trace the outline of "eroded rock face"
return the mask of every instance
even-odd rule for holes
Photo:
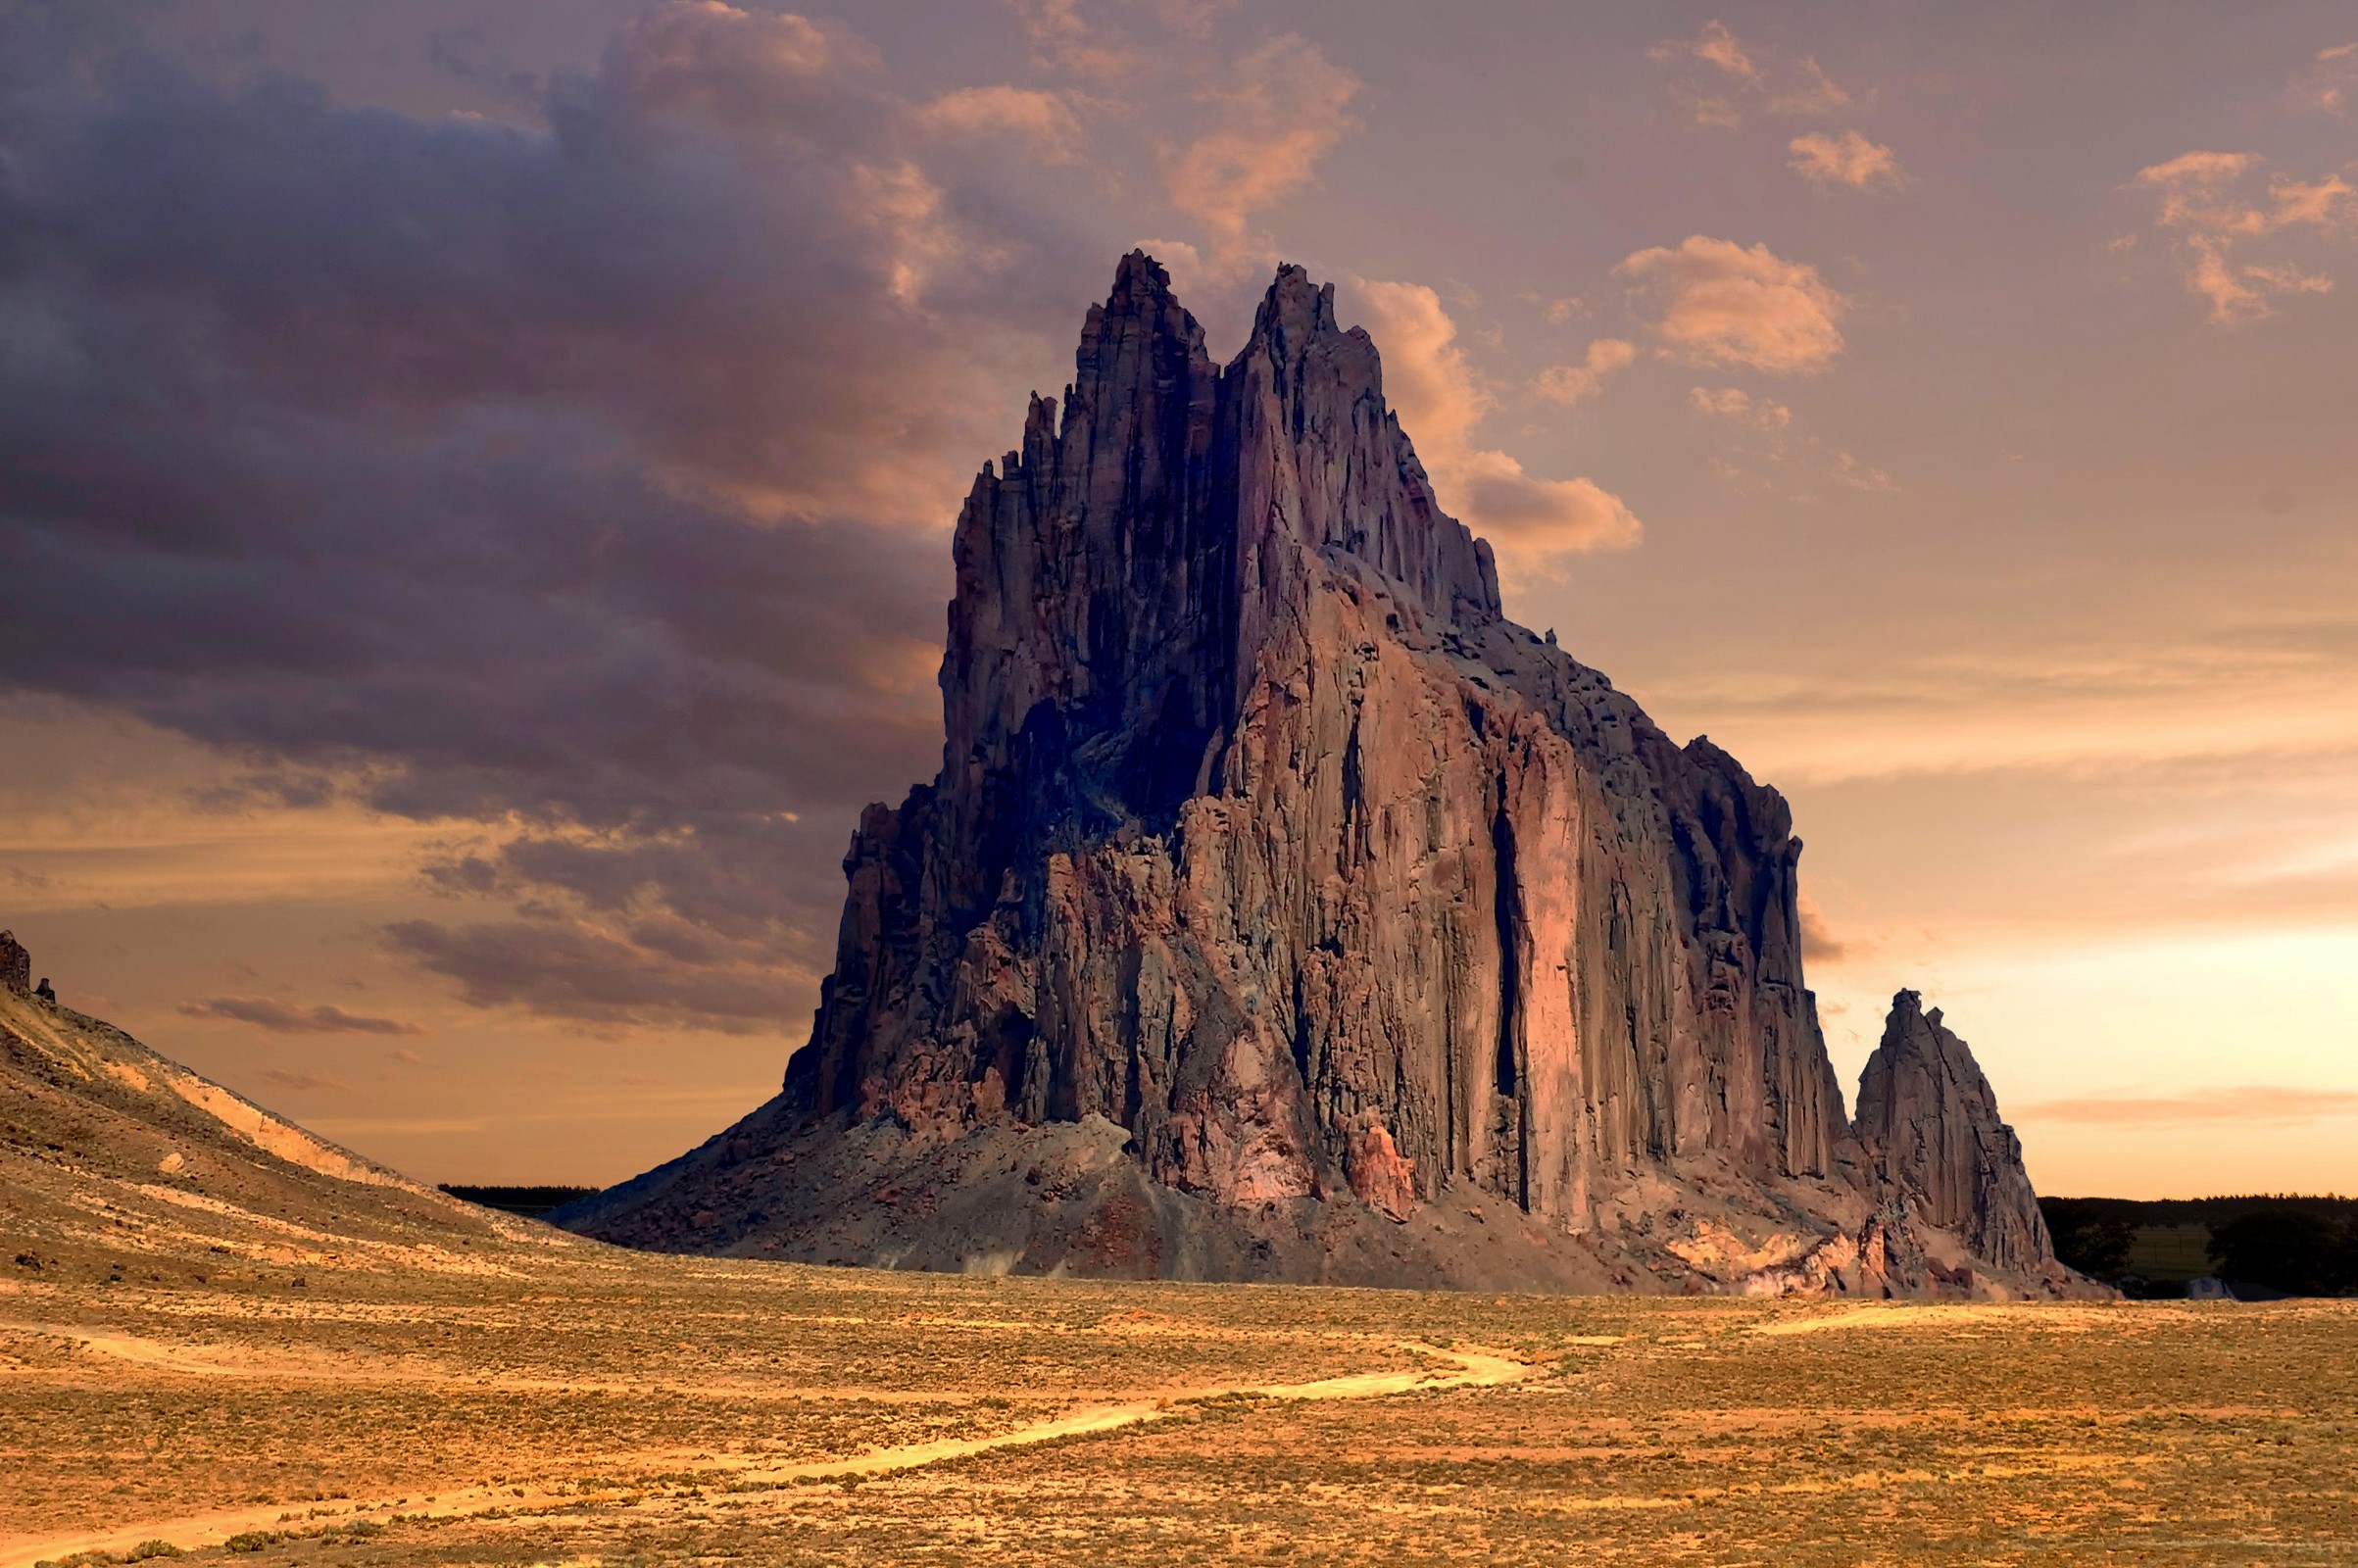
[[[1944,1025],[1940,1008],[1924,1011],[1918,993],[1903,990],[1895,996],[1881,1043],[1862,1073],[1854,1132],[1880,1181],[1908,1201],[1919,1221],[1960,1239],[1975,1256],[2000,1271],[2035,1272],[2053,1263],[2052,1244],[2023,1163],[2020,1140],[1999,1114],[1994,1093],[1965,1043]]]
[[[1663,1289],[1737,1289],[1771,1265],[1811,1288],[1909,1289],[1864,1266],[1878,1196],[1862,1187],[1799,956],[1795,840],[1787,804],[1705,739],[1678,747],[1603,677],[1503,617],[1489,548],[1442,512],[1407,437],[1384,404],[1376,347],[1299,268],[1280,270],[1242,353],[1219,368],[1157,265],[1134,253],[1089,318],[1062,406],[1032,400],[1020,447],[976,479],[956,530],[957,588],[942,673],[947,747],[937,780],[864,815],[846,861],[851,893],[811,1044],[790,1062],[781,1098],[712,1144],[574,1211],[573,1223],[609,1239],[848,1261],[887,1254],[958,1267],[956,1240],[880,1217],[843,1142],[858,1128],[869,1156],[936,1184],[993,1182],[968,1157],[1075,1125],[1118,1129],[1120,1154],[1042,1200],[1034,1183],[1008,1189],[1028,1219],[960,1220],[1026,1268],[1098,1265],[1095,1271]],[[1135,1255],[1107,1262],[1072,1231],[1072,1202],[1118,1208]],[[1744,1239],[1688,1261],[1668,1244],[1708,1224]]]

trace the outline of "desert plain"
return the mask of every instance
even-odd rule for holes
[[[182,1554],[262,1564],[1107,1563],[2311,1564],[2358,1561],[2358,1302],[1940,1304],[1535,1297],[921,1275],[641,1254],[516,1231],[446,1269],[229,1266],[205,1278],[130,1264],[102,1282],[21,1268],[0,1289],[0,1567]]]

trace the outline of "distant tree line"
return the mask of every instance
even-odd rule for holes
[[[2246,1195],[2215,1198],[2148,1201],[2098,1198],[2040,1199],[2059,1260],[2097,1279],[2134,1285],[2131,1260],[2140,1230],[2200,1225],[2207,1230],[2206,1252],[2216,1276],[2234,1283],[2255,1285],[2292,1296],[2332,1296],[2358,1292],[2358,1200],[2331,1196]]]
[[[550,1185],[528,1186],[467,1185],[437,1184],[441,1192],[466,1201],[526,1217],[536,1218],[574,1200],[591,1196],[602,1190],[594,1187]]]

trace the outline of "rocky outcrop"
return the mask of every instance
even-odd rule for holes
[[[32,984],[29,952],[19,943],[12,931],[0,931],[0,989],[20,995],[29,995]]]
[[[1895,995],[1881,1043],[1863,1070],[1853,1130],[1873,1172],[1888,1193],[1908,1204],[1919,1222],[1957,1240],[1972,1256],[2002,1273],[2037,1273],[2054,1265],[2053,1247],[2024,1165],[2019,1138],[2000,1118],[1994,1093],[1965,1043],[1943,1024],[1941,1008],[1923,1010],[1918,993],[1904,990]]]
[[[1704,738],[1679,747],[1601,675],[1503,617],[1490,549],[1442,512],[1406,434],[1385,406],[1376,347],[1298,267],[1279,270],[1241,354],[1218,367],[1155,263],[1134,253],[1088,320],[1062,403],[1032,399],[1020,446],[978,476],[958,523],[946,657],[944,767],[897,808],[870,807],[853,840],[835,971],[778,1100],[697,1152],[572,1210],[568,1222],[614,1241],[833,1260],[1253,1277],[1731,1290],[1782,1267],[1818,1290],[1913,1288],[1880,1273],[1879,1194],[1863,1184],[1800,963],[1795,839],[1786,803]]]

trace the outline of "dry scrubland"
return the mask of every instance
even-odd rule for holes
[[[2156,1563],[2358,1563],[2358,1303],[1918,1306],[1526,1298],[912,1276],[645,1256],[558,1246],[478,1274],[243,1270],[206,1284],[17,1278],[0,1288],[0,1566],[155,1542],[252,1564],[819,1562]]]
[[[259,1564],[1291,1563],[2262,1564],[2358,1563],[2358,1302],[1896,1306],[1709,1299],[1479,1296],[908,1275],[622,1252],[459,1203],[318,1140],[87,1017],[0,994],[0,1566],[176,1550]]]

